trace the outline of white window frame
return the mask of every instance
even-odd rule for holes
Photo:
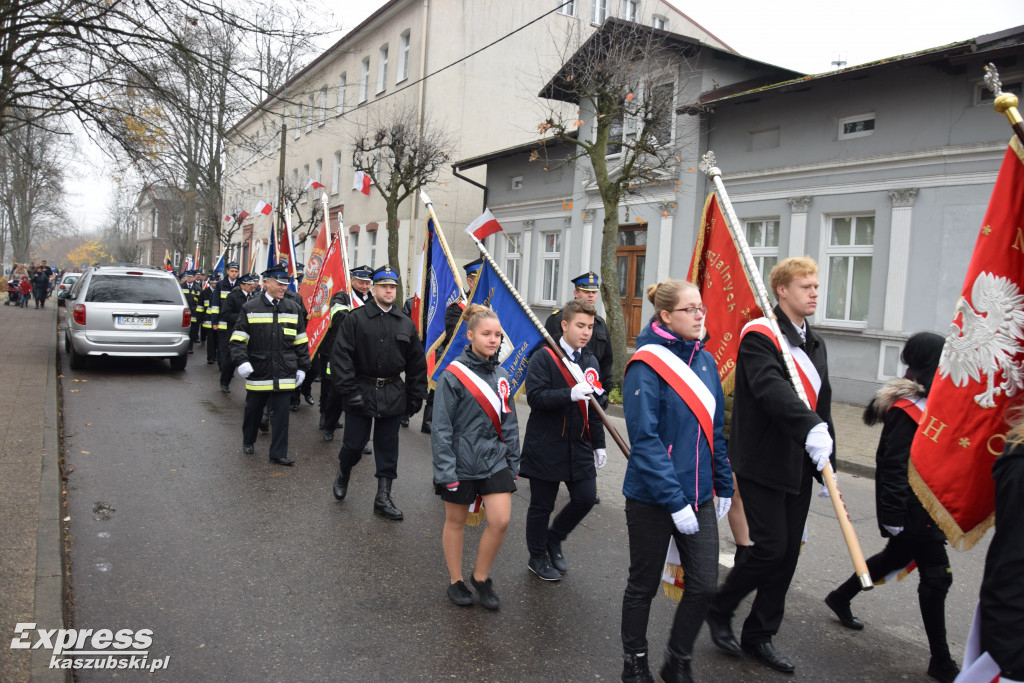
[[[386,43],[378,49],[378,68],[376,94],[380,94],[386,91],[386,87],[387,74],[389,51],[389,45]]]
[[[668,23],[666,17],[659,15],[652,15],[652,27],[657,30],[667,30]]]
[[[559,4],[558,13],[566,16],[575,17],[576,15],[576,0],[570,0],[563,5],[564,0],[555,0]]]
[[[511,177],[511,190],[516,191],[521,190],[524,185],[524,178],[522,175]]]
[[[517,291],[522,291],[520,286],[522,270],[522,233],[505,233],[507,239],[505,243],[505,266],[504,270],[509,280]]]
[[[366,56],[361,62],[358,103],[361,104],[367,101],[368,94],[369,79],[370,67],[370,57]]]
[[[303,121],[303,106],[301,103],[297,103],[297,109],[296,122],[294,128],[293,135],[294,139],[299,139],[301,135],[301,129]]]
[[[876,379],[883,382],[899,377],[902,377],[907,369],[901,358],[903,346],[902,344],[882,341],[880,345],[878,365]],[[885,364],[886,352],[890,349],[895,350],[897,361],[896,375],[887,375],[885,372]]]
[[[340,116],[344,114],[345,98],[347,83],[347,72],[342,72],[339,76],[338,80],[336,106],[336,115]]]
[[[627,21],[636,22],[638,16],[640,11],[639,2],[638,0],[622,0],[622,18]]]
[[[342,153],[340,150],[334,152],[333,159],[333,168],[331,188],[331,194],[334,195],[338,194],[340,190],[340,175],[342,163]]]
[[[770,268],[765,269],[765,258],[775,258],[777,263],[780,257],[781,235],[780,237],[781,223],[779,216],[743,219],[744,234],[747,239],[750,252],[762,276],[763,282],[767,284],[769,279]],[[773,246],[766,244],[768,231],[762,228],[762,239],[760,244],[755,244],[750,241],[749,228],[752,223],[763,223],[775,222],[775,232],[776,244]]]
[[[400,43],[397,69],[396,84],[400,83],[408,79],[410,66],[411,40],[411,29],[406,29],[400,36]]]
[[[592,0],[591,23],[598,25],[603,24],[608,15],[607,6],[609,0]]]
[[[560,281],[561,275],[560,271],[561,259],[561,232],[541,232],[541,290],[540,295],[542,304],[554,305],[559,301]],[[553,244],[554,250],[549,249],[549,243]]]
[[[350,240],[350,250],[352,254],[352,263],[356,265],[360,265],[358,252],[359,248],[359,231],[348,233]]]
[[[314,94],[309,94],[307,97],[306,133],[311,133],[312,131],[313,123],[316,117],[316,100]]]
[[[819,299],[822,303],[819,307],[820,318],[826,326],[840,328],[863,329],[867,327],[867,314],[864,320],[851,320],[850,316],[853,305],[853,280],[854,270],[852,262],[853,258],[870,258],[873,272],[874,265],[877,234],[877,216],[872,212],[830,214],[823,216],[822,257],[821,261],[824,273],[821,284]],[[829,304],[829,293],[832,280],[831,266],[833,257],[845,257],[848,261],[846,286],[848,294],[842,317],[830,317]],[[871,245],[860,245],[852,244],[856,238],[856,224],[858,218],[872,218],[875,222],[873,240]],[[831,245],[831,236],[835,219],[851,219],[850,245]],[[871,289],[870,284],[871,274],[869,274],[866,308],[870,305]]]
[[[839,119],[837,131],[839,140],[846,140],[869,136],[873,134],[875,130],[876,118],[875,112],[865,112],[865,113],[843,117]],[[872,122],[872,128],[868,130],[863,130],[848,132],[844,132],[844,128],[848,124],[869,120]]]
[[[309,193],[310,192],[302,192],[302,188],[299,187],[299,182],[302,182],[303,186],[307,182],[308,182],[308,178],[312,177],[310,173],[310,164],[304,164],[303,169],[303,177],[307,177],[307,181],[302,181],[297,177],[296,180],[296,190],[301,192],[300,199],[300,203],[306,203]]]
[[[323,162],[322,158],[318,158],[315,161],[314,169],[315,167],[315,174],[313,177],[315,181],[322,184]],[[316,196],[315,191],[313,189],[314,195],[314,200]]]
[[[321,88],[319,106],[320,104],[320,111],[319,126],[325,125],[327,117],[327,110],[328,108],[327,103],[328,89],[326,85]]]
[[[635,117],[627,116],[623,113],[622,132],[617,143],[611,137],[612,130],[609,131],[609,148],[612,144],[620,144],[619,151],[606,154],[607,159],[618,159],[622,154],[622,145],[629,142],[630,138],[635,138],[638,128],[638,122]],[[650,81],[654,88],[665,85],[672,85],[672,103],[670,107],[670,139],[661,144],[668,145],[673,144],[675,136],[677,120],[675,110],[675,103],[677,99],[676,83],[673,77],[666,73],[663,79],[653,77]],[[646,89],[652,86],[644,85],[642,91],[636,95],[643,98],[647,96]],[[593,137],[596,137],[597,118],[592,123]],[[616,125],[613,120],[612,126]]]
[[[1017,71],[1017,72],[1000,73],[1003,92],[1010,92],[1024,98],[1024,72]],[[992,107],[995,96],[988,88],[982,79],[978,79],[974,81],[974,106],[981,106]]]
[[[376,259],[377,234],[379,231],[379,226],[377,230],[371,231],[367,230],[369,244],[367,245],[369,249],[369,261],[368,265],[372,268],[376,268],[375,257]]]

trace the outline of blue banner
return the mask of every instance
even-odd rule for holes
[[[278,258],[276,244],[276,230],[272,224],[269,239],[267,267],[268,270],[278,265]]]
[[[497,313],[504,337],[498,353],[499,363],[509,374],[512,395],[516,396],[524,384],[529,357],[538,344],[544,343],[542,335],[510,291],[491,266],[489,261],[484,260],[479,277],[470,298],[469,304],[478,303],[489,307]],[[454,334],[454,340],[447,348],[432,377],[435,383],[450,362],[458,357],[469,344],[464,321],[460,320]]]
[[[444,342],[445,324],[445,314],[448,307],[462,298],[462,293],[455,276],[454,264],[449,254],[444,250],[432,218],[428,218],[426,227],[428,235],[426,261],[424,272],[425,281],[421,289],[424,293],[423,309],[424,325],[423,345],[427,355],[428,373],[432,370],[435,351]]]

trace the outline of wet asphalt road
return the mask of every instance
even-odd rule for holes
[[[432,491],[428,437],[419,432],[419,415],[402,435],[402,454],[393,496],[407,519],[392,523],[372,514],[373,464],[366,458],[354,471],[348,499],[338,504],[330,494],[341,433],[331,445],[321,441],[315,406],[292,413],[290,453],[297,466],[283,469],[267,462],[267,436],[260,437],[253,457],[241,453],[242,384],[236,377],[229,395],[219,393],[215,366],[205,365],[205,350],[198,347],[185,372],[171,372],[164,360],[104,360],[83,371],[62,370],[71,544],[70,566],[75,628],[153,629],[152,658],[169,657],[166,673],[79,671],[78,680],[254,681],[375,680],[581,681],[617,680],[620,672],[619,609],[629,561],[620,487],[625,461],[616,454],[598,476],[602,501],[564,545],[571,573],[560,583],[541,583],[527,571],[524,532],[529,483],[522,483],[513,500],[512,525],[491,575],[503,605],[499,612],[453,606],[444,595],[447,577],[441,550],[443,507]],[[916,604],[916,577],[860,596],[853,609],[868,625],[861,633],[843,629],[820,600],[851,571],[828,501],[814,500],[809,521],[810,538],[789,594],[787,618],[774,643],[797,664],[796,679],[823,681],[925,680],[928,652]],[[977,550],[952,555],[955,581],[947,607],[951,646],[959,662],[978,590],[987,538]],[[698,680],[767,681],[788,679],[748,659],[732,659],[718,652],[703,631],[696,645],[694,672]],[[874,523],[872,481],[846,476],[840,482],[864,547],[869,554],[883,547]],[[653,669],[659,666],[675,604],[660,594],[653,606],[649,631]],[[471,571],[479,528],[466,533],[466,575]],[[732,539],[725,520],[720,525],[724,563],[731,564]]]

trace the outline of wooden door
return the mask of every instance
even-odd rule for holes
[[[646,224],[621,226],[618,233],[616,256],[620,295],[620,300],[626,325],[628,345],[635,346],[636,338],[643,326],[642,309],[646,286],[645,274],[647,235]]]

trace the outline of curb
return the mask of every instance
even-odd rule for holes
[[[60,467],[61,447],[58,428],[60,419],[57,391],[57,371],[60,349],[58,343],[60,314],[57,310],[54,335],[49,339],[53,349],[52,362],[47,364],[43,428],[43,449],[38,517],[36,566],[33,619],[39,628],[65,628],[64,608],[65,580],[62,523],[62,481]],[[71,680],[70,671],[49,668],[50,651],[41,649],[32,651],[31,664],[31,682],[36,683],[63,683]]]

